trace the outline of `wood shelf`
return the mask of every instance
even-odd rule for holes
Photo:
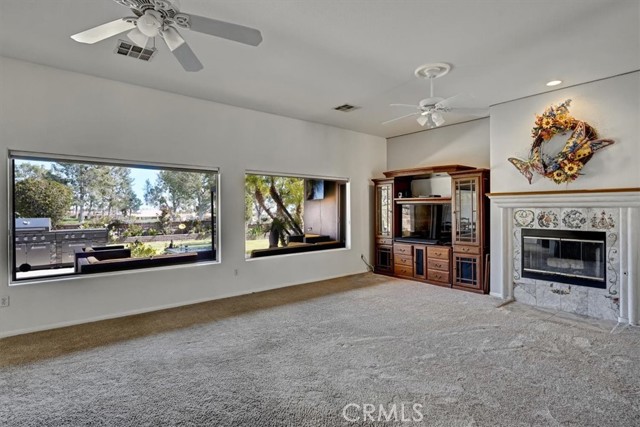
[[[415,168],[390,171],[383,172],[386,178],[406,177],[410,177],[414,179],[426,178],[435,174],[446,174],[463,171],[475,170],[474,167],[462,165],[442,165],[438,166],[427,166]]]
[[[395,204],[451,204],[451,198],[438,197],[414,198],[394,198]]]

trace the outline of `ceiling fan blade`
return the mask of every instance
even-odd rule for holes
[[[180,34],[175,28],[169,26],[161,32],[162,37],[169,48],[172,52],[178,48],[185,43],[185,41]]]
[[[488,109],[474,108],[458,108],[456,107],[451,109],[450,113],[465,115],[476,116],[480,117],[487,116],[489,113]]]
[[[118,18],[117,20],[103,24],[98,26],[73,35],[70,37],[75,41],[88,44],[93,44],[118,34],[135,28],[135,24]]]
[[[415,112],[417,113],[413,113],[401,116],[381,123],[384,125],[403,119],[412,116],[418,115],[419,113]]]
[[[191,72],[195,72],[200,71],[203,67],[202,63],[198,59],[195,54],[191,49],[186,42],[180,45],[174,50],[172,52],[185,71]]]
[[[451,97],[445,99],[435,104],[436,109],[437,108],[452,108],[453,104],[457,101],[461,99],[463,95],[462,94],[458,94]]]
[[[146,47],[147,44],[150,38],[145,35],[144,35],[137,27],[127,33],[127,37],[133,42],[137,45],[141,47]]]
[[[195,15],[189,15],[189,28],[194,31],[203,33],[230,40],[253,46],[259,45],[262,41],[262,36],[259,30],[231,23]]]
[[[390,104],[391,107],[403,107],[418,108],[417,105],[405,104]]]

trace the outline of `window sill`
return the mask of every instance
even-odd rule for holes
[[[190,268],[194,268],[202,266],[216,265],[221,264],[221,261],[202,261],[195,263],[170,265],[157,267],[145,268],[122,270],[118,271],[89,274],[74,274],[57,276],[45,277],[36,279],[14,280],[10,277],[8,282],[9,286],[18,286],[40,284],[48,284],[54,282],[67,282],[81,280],[90,280],[108,277],[114,277],[142,273],[147,272],[172,270]]]
[[[352,248],[344,246],[346,247],[327,249],[322,249],[313,251],[303,252],[298,252],[283,254],[275,254],[266,256],[251,258],[245,258],[245,261],[251,262],[264,260],[274,258],[278,258],[302,256],[306,255],[322,253],[333,252],[346,251],[350,251]]]

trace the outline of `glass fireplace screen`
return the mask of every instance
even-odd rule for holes
[[[601,288],[605,288],[606,261],[605,244],[606,232],[554,230],[538,230],[522,229],[522,276],[528,278]]]

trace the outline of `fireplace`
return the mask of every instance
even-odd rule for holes
[[[606,266],[605,245],[606,233],[593,231],[523,229],[521,235],[523,253],[521,259],[522,277],[606,289]]]
[[[639,268],[640,234],[636,231],[640,220],[640,190],[634,189],[616,191],[612,190],[562,191],[535,194],[527,193],[490,194],[493,209],[497,210],[492,216],[491,294],[504,299],[514,299],[521,303],[640,326],[640,272]],[[562,255],[569,255],[569,260],[559,261],[563,238],[566,248]],[[576,281],[580,286],[563,282],[567,278]],[[578,247],[582,249],[582,255],[578,254]]]

